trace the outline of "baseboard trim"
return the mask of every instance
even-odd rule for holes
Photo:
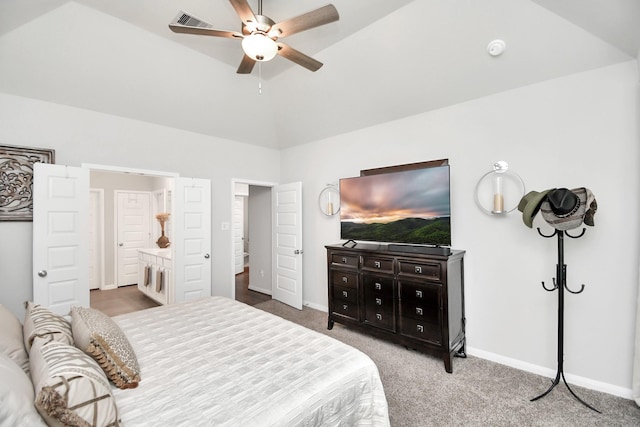
[[[254,291],[262,293],[268,295],[272,295],[272,293],[271,289],[263,288],[253,285],[249,284],[248,287],[248,289]]]
[[[466,350],[467,354],[497,363],[553,379],[556,374],[556,370],[532,364],[475,348],[467,347]],[[594,390],[629,399],[633,399],[633,394],[632,389],[626,388],[580,376],[565,373],[565,378],[569,384],[583,387]]]
[[[105,285],[100,289],[103,290],[113,290],[118,288],[117,285],[113,284],[108,284],[110,285]]]
[[[310,301],[303,301],[303,306],[307,307],[323,312],[328,313],[328,307],[326,306],[321,305],[309,302]]]

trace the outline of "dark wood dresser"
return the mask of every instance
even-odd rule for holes
[[[359,243],[353,248],[337,245],[326,246],[327,254],[329,315],[327,328],[331,330],[336,322],[414,349],[442,357],[447,372],[452,373],[452,358],[456,355],[465,356],[464,271],[463,265],[464,251],[454,250],[448,255],[398,251],[392,245]]]

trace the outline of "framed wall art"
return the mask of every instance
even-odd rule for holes
[[[55,151],[51,149],[46,149],[5,145],[0,145],[0,221],[33,221],[33,163],[55,163]]]

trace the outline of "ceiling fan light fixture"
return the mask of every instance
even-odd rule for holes
[[[252,34],[244,37],[242,41],[242,48],[246,55],[257,61],[268,61],[274,58],[278,50],[278,46],[276,42],[265,34],[261,32],[255,32]]]

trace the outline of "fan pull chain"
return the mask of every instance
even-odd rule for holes
[[[258,72],[259,76],[258,87],[258,91],[261,96],[262,92],[262,85],[261,68],[261,62],[259,62],[258,65]]]

